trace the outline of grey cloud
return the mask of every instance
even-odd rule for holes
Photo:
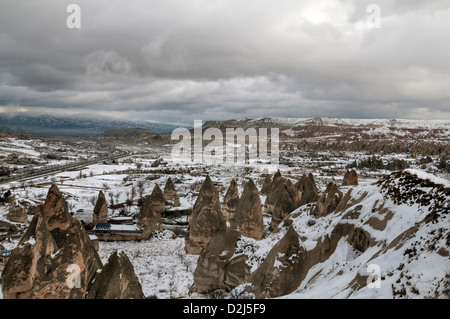
[[[194,118],[222,118],[274,116],[298,117],[319,116],[363,117],[408,117],[449,118],[450,52],[450,11],[446,1],[378,1],[382,11],[382,28],[370,29],[365,24],[367,5],[373,1],[339,0],[326,1],[276,0],[254,0],[217,2],[196,0],[132,1],[77,1],[81,8],[82,28],[70,31],[65,25],[66,6],[73,1],[47,0],[38,3],[6,0],[2,5],[0,20],[0,105],[18,105],[29,109],[38,108],[77,110],[94,110],[99,112],[178,122]]]

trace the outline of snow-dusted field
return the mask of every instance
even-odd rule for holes
[[[222,201],[231,180],[236,178],[239,194],[242,194],[243,182],[248,178],[252,178],[260,189],[263,178],[261,174],[266,172],[272,174],[279,168],[282,175],[294,181],[304,173],[312,173],[322,191],[329,181],[333,181],[339,185],[344,194],[350,188],[340,186],[346,166],[356,158],[365,159],[369,155],[353,152],[341,157],[325,152],[314,157],[304,154],[289,158],[297,165],[293,168],[286,165],[273,166],[256,164],[243,166],[226,165],[204,166],[195,164],[181,166],[171,161],[169,154],[161,154],[166,163],[160,167],[151,167],[155,157],[136,154],[120,160],[118,165],[97,164],[84,167],[82,170],[62,172],[45,178],[37,178],[25,185],[15,182],[0,185],[2,192],[13,188],[13,193],[19,200],[35,205],[44,202],[50,183],[55,183],[64,195],[74,217],[87,222],[91,222],[93,209],[99,190],[103,191],[109,204],[122,204],[131,199],[134,205],[125,208],[127,214],[131,216],[139,212],[139,208],[136,204],[140,192],[145,196],[151,193],[156,184],[163,188],[169,176],[173,179],[182,206],[193,206],[197,197],[195,186],[203,182],[207,174],[224,188],[218,193]],[[188,294],[193,281],[193,273],[196,267],[198,256],[185,254],[183,237],[176,237],[174,233],[167,229],[148,240],[139,242],[100,242],[99,254],[104,264],[112,253],[116,250],[124,251],[132,263],[143,288],[146,297],[166,298],[196,298]],[[346,297],[338,294],[343,285],[349,282],[367,261],[371,254],[370,249],[363,255],[356,256],[355,250],[343,241],[330,259],[312,269],[304,283],[308,282],[315,274],[322,273],[317,277],[329,282],[326,289],[313,283],[286,297],[293,298],[301,298]],[[304,244],[308,249],[312,249],[319,235],[333,222],[332,217],[319,219],[314,226],[308,226],[309,216],[301,216],[294,220],[295,230],[305,238]],[[247,243],[255,247],[255,252],[248,261],[253,271],[258,267],[270,249],[282,236],[283,232],[266,237],[259,241],[248,239],[238,243],[238,252],[243,253]],[[13,151],[25,155],[39,157],[40,153],[35,151],[31,142],[11,139],[0,144],[0,155],[6,155]],[[387,171],[371,172],[367,170],[358,170],[360,187],[369,187],[382,174],[391,173]],[[388,154],[383,157],[384,162],[394,158],[399,158],[408,161],[412,172],[418,172],[414,160],[404,155]],[[0,205],[0,220],[7,220],[8,207]],[[6,249],[12,249],[17,245],[18,239],[11,242],[0,242]],[[175,170],[184,169],[183,173],[163,174],[163,169]],[[384,234],[372,233],[374,238],[398,233],[398,229]],[[109,210],[110,216],[118,216],[119,209]],[[440,262],[431,258],[418,267],[427,267],[427,262]],[[366,291],[359,297],[377,297]],[[448,184],[448,176],[442,175],[439,181],[443,178]],[[373,207],[373,202],[365,203],[365,207]],[[261,195],[261,203],[265,202],[265,196]],[[342,275],[335,275],[340,270],[344,271]],[[38,145],[52,149],[49,145]],[[409,223],[414,223],[418,220],[412,219]],[[433,169],[433,164],[429,164],[428,168]],[[374,195],[371,199],[381,199]],[[267,226],[270,220],[264,219]],[[331,174],[330,170],[340,172]],[[391,265],[397,264],[395,259]],[[386,238],[389,242],[393,238]]]
[[[189,290],[193,282],[193,275],[197,262],[198,256],[186,254],[184,250],[184,238],[174,237],[171,231],[166,230],[161,233],[153,237],[146,241],[136,242],[100,242],[99,253],[104,265],[110,255],[116,250],[125,252],[134,266],[135,272],[139,279],[146,297],[155,297],[159,299],[178,298],[188,298]]]

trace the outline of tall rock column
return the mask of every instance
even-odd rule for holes
[[[219,195],[209,176],[207,176],[200,190],[199,195],[194,206],[189,223],[188,230],[185,239],[185,249],[188,254],[200,254],[203,249],[208,243],[221,224],[225,220],[221,210]]]
[[[156,184],[151,195],[145,199],[138,216],[137,226],[144,229],[142,236],[143,239],[147,239],[156,231],[163,231],[163,226],[161,216],[165,209],[165,198],[158,184]]]
[[[80,223],[69,214],[65,200],[57,187],[53,184],[49,190],[43,209],[35,215],[28,229],[19,242],[18,246],[14,249],[2,273],[2,291],[5,299],[18,299],[22,298],[43,299],[79,299],[84,298],[89,285],[96,273],[102,266],[101,260],[95,248],[85,230]]]
[[[225,195],[222,207],[222,212],[224,216],[227,220],[231,220],[234,219],[236,210],[238,204],[239,198],[238,189],[236,181],[233,179],[230,183],[229,189],[228,189],[226,194]]]
[[[263,214],[262,209],[261,202],[258,190],[251,178],[249,181],[245,183],[245,185],[242,196],[240,198],[237,206],[235,219],[238,227],[242,235],[248,237],[253,238],[258,240],[262,238],[264,231]]]
[[[97,200],[93,213],[93,223],[94,227],[97,223],[106,223],[108,220],[108,207],[106,201],[105,194],[101,191],[100,190]]]

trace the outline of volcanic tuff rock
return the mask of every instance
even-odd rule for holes
[[[45,299],[84,298],[89,284],[102,264],[98,254],[85,230],[78,220],[72,218],[68,211],[65,201],[57,187],[53,184],[49,190],[43,209],[35,215],[29,227],[10,257],[2,274],[2,288],[4,298],[30,298]]]
[[[106,201],[105,194],[101,191],[100,190],[97,200],[96,204],[93,211],[93,223],[94,227],[97,223],[106,223],[108,220],[108,207]]]
[[[354,186],[358,185],[358,178],[357,174],[355,170],[350,170],[345,173],[342,184],[344,186]]]
[[[236,210],[235,219],[238,226],[243,236],[249,237],[258,240],[263,237],[264,229],[263,216],[261,202],[258,190],[251,178],[245,184],[243,192],[241,197],[238,202]]]
[[[13,222],[26,223],[28,222],[27,217],[27,210],[25,206],[20,204],[15,197],[11,202],[11,205],[8,211],[7,218],[11,221]]]
[[[203,248],[207,245],[214,234],[224,220],[224,219],[221,209],[219,195],[209,176],[207,176],[201,188],[197,199],[194,205],[185,239],[185,249],[188,254],[200,254]]]
[[[421,171],[408,170],[392,173],[373,184],[353,187],[338,201],[339,193],[336,185],[330,183],[319,201],[330,204],[323,206],[326,213],[317,219],[312,219],[310,206],[303,206],[291,213],[277,231],[256,242],[240,237],[235,254],[244,255],[251,268],[251,273],[229,296],[235,296],[240,293],[253,293],[255,298],[267,298],[289,294],[293,298],[391,298],[448,298],[450,285],[448,270],[450,266],[449,253],[450,183],[446,180]],[[299,244],[291,244],[294,248],[281,250],[279,246],[286,246],[285,237],[297,238]],[[382,277],[375,277],[369,266],[380,265]],[[370,284],[376,280],[381,281],[378,289],[372,289]],[[293,230],[299,234],[294,237]],[[273,248],[267,253],[268,246]],[[298,264],[291,261],[298,260]]]
[[[266,174],[263,184],[263,185],[261,189],[261,194],[266,195],[270,192],[271,185],[272,183],[271,178],[269,174]]]
[[[272,187],[270,192],[266,199],[265,205],[264,205],[266,213],[272,213],[272,220],[270,226],[270,230],[275,229],[278,224],[289,214],[294,210],[300,206],[301,200],[301,194],[290,180],[282,177],[278,177]]]
[[[165,209],[165,198],[160,188],[157,183],[152,193],[149,197],[146,197],[138,215],[138,219],[137,226],[144,229],[142,235],[142,239],[147,239],[156,231],[163,231],[163,225],[161,217],[161,213],[163,213]]]
[[[175,186],[172,179],[171,180],[170,176],[166,182],[164,189],[164,193],[163,193],[165,200],[174,201],[174,206],[179,206],[179,199],[176,192]],[[177,199],[178,197],[178,201]]]
[[[198,260],[196,268],[194,272],[194,283],[191,288],[191,292],[205,293],[220,289],[228,290],[242,283],[249,273],[249,266],[245,264],[246,256],[237,256],[233,258],[236,243],[241,235],[234,222],[222,222],[206,247],[202,251]]]
[[[320,197],[317,202],[316,206],[312,214],[316,217],[322,217],[327,215],[333,212],[337,207],[339,203],[343,197],[343,193],[339,189],[336,184],[330,182],[327,186],[326,190],[324,192]]]
[[[309,175],[304,174],[294,186],[300,193],[300,200],[299,207],[308,203],[315,202],[318,198],[318,191],[316,183],[314,177],[310,172]]]
[[[142,287],[134,271],[134,267],[125,253],[115,251],[109,258],[107,264],[102,268],[101,272],[97,274],[87,293],[87,299],[144,299],[145,297],[142,290]]]
[[[257,298],[271,298],[281,296],[289,293],[295,290],[301,282],[300,278],[304,278],[308,270],[306,266],[307,255],[304,247],[297,232],[291,226],[283,237],[270,251],[267,256],[258,269],[249,276],[246,282],[250,284],[247,291],[255,294]]]
[[[239,196],[238,189],[236,181],[233,178],[232,180],[226,194],[225,195],[222,207],[222,212],[224,216],[227,220],[231,220],[235,218],[235,214],[239,199]]]

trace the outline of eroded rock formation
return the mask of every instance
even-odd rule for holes
[[[246,256],[237,256],[233,258],[236,243],[241,235],[234,222],[223,222],[210,241],[200,254],[194,274],[194,283],[191,288],[191,292],[206,293],[219,289],[228,290],[242,283],[249,273],[249,266],[245,264]]]
[[[169,177],[166,182],[164,189],[164,193],[163,193],[165,200],[170,201],[172,201],[174,206],[177,207],[180,205],[179,197],[178,197],[173,180]]]
[[[100,190],[93,212],[93,223],[94,227],[97,223],[106,223],[108,220],[108,208],[106,200],[104,193]]]
[[[163,225],[161,215],[165,209],[165,198],[158,184],[156,184],[152,193],[149,197],[146,197],[138,215],[138,219],[137,226],[143,229],[142,239],[148,239],[154,232],[163,230]]]
[[[35,215],[29,227],[10,257],[2,274],[2,289],[4,298],[9,299],[29,298],[46,299],[84,298],[89,284],[102,264],[98,254],[82,225],[69,214],[64,198],[56,186],[52,185],[49,191],[42,211]]]
[[[272,298],[288,294],[297,288],[301,281],[305,276],[308,270],[306,261],[307,257],[306,251],[297,232],[291,226],[283,237],[270,251],[265,259],[257,270],[250,275],[246,281],[251,285],[247,291],[254,294],[259,298]]]
[[[355,170],[350,170],[345,173],[342,183],[343,186],[354,186],[358,185],[358,178],[357,174]]]
[[[224,219],[221,209],[219,195],[209,176],[207,176],[201,188],[197,199],[194,205],[185,239],[185,249],[188,254],[200,254],[203,249],[208,243],[223,221]]]
[[[88,291],[86,298],[91,299],[144,299],[145,297],[142,290],[142,287],[134,271],[134,268],[127,255],[123,251],[119,253],[116,250],[109,258],[106,264],[96,276]]]
[[[235,219],[238,227],[240,230],[243,236],[249,237],[258,240],[262,238],[264,231],[263,214],[262,209],[261,202],[258,190],[252,179],[249,179],[245,184],[243,192],[237,206]]]
[[[232,220],[236,217],[235,216],[236,209],[238,205],[239,197],[238,189],[236,181],[233,178],[228,189],[225,195],[222,207],[222,212],[224,217],[228,220]]]

